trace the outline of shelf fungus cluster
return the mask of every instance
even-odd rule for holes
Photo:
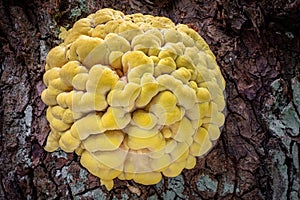
[[[225,105],[224,94],[225,82],[213,54],[203,39],[193,30],[182,24],[176,25],[168,18],[139,14],[125,15],[121,12],[110,9],[102,9],[97,12],[77,21],[71,29],[60,34],[64,42],[48,52],[43,80],[47,88],[42,92],[42,99],[48,107],[46,116],[50,124],[51,130],[47,139],[45,149],[51,152],[60,148],[66,152],[76,152],[80,157],[81,164],[94,175],[100,178],[101,182],[109,190],[113,188],[113,179],[131,180],[144,185],[157,184],[163,176],[174,177],[180,174],[184,168],[191,169],[195,166],[197,157],[207,153],[220,135],[220,128],[224,123],[224,116],[223,112]]]

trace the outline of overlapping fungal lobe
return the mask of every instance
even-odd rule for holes
[[[81,156],[81,164],[93,174],[101,179],[101,183],[109,190],[113,187],[113,179],[130,180],[146,185],[159,183],[163,176],[174,177],[180,174],[183,169],[192,169],[196,163],[196,157],[206,154],[220,135],[220,128],[224,122],[224,116],[223,112],[225,105],[224,94],[225,82],[217,65],[214,56],[205,42],[195,31],[184,25],[174,25],[172,21],[167,18],[139,14],[127,15],[111,9],[103,9],[75,23],[72,29],[64,33],[64,42],[50,51],[46,60],[46,71],[43,78],[47,88],[42,92],[42,100],[48,105],[47,116],[51,129],[45,149],[50,152],[60,148],[66,152],[75,152]]]

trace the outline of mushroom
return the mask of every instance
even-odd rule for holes
[[[192,169],[196,164],[196,158],[205,154],[210,150],[220,136],[220,129],[223,125],[225,120],[224,112],[225,104],[224,92],[225,88],[225,82],[214,56],[209,47],[197,32],[181,24],[175,25],[169,18],[139,14],[125,15],[119,11],[106,8],[77,21],[71,29],[61,33],[62,43],[48,52],[46,60],[45,73],[43,78],[46,88],[40,97],[48,107],[46,116],[51,128],[45,148],[46,151],[54,151],[60,148],[66,152],[75,152],[81,157],[80,162],[89,172],[100,178],[101,185],[105,185],[108,190],[112,189],[116,178],[123,180],[132,180],[140,184],[149,185],[158,183],[163,176],[174,177],[180,174],[183,169]]]

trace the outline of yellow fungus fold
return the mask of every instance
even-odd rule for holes
[[[80,162],[90,173],[100,178],[100,184],[111,190],[114,185],[114,179],[131,180],[144,185],[151,185],[160,182],[163,176],[170,177],[178,176],[184,168],[189,169],[194,168],[197,162],[196,157],[206,155],[221,135],[221,128],[225,122],[224,110],[226,106],[224,92],[226,84],[212,52],[204,40],[197,32],[182,24],[175,25],[169,18],[139,14],[126,15],[116,10],[105,8],[77,21],[70,30],[61,29],[60,37],[63,41],[60,45],[51,49],[47,55],[43,80],[46,87],[40,96],[44,103],[48,105],[46,116],[51,128],[44,150],[52,152],[59,148],[68,153],[75,152],[80,158]]]

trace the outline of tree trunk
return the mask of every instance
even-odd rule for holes
[[[1,96],[0,119],[1,128],[0,137],[1,144],[0,163],[0,199],[157,199],[300,199],[300,169],[299,165],[300,125],[300,1],[268,0],[259,1],[201,0],[178,0],[174,1],[164,0],[127,0],[117,1],[83,0],[66,1],[60,0],[1,0],[0,5],[0,42],[1,46],[0,57],[0,92]],[[80,165],[78,156],[58,151],[51,153],[44,151],[45,140],[50,129],[45,116],[46,105],[41,101],[40,95],[44,87],[42,80],[46,55],[49,50],[60,43],[58,36],[60,27],[70,28],[75,21],[104,7],[108,7],[119,10],[127,14],[140,12],[146,14],[165,16],[171,18],[174,22],[187,24],[197,30],[210,46],[216,57],[227,83],[226,89],[227,97],[227,118],[221,136],[216,145],[208,155],[198,159],[196,167],[191,170],[184,170],[182,174],[174,178],[165,178],[159,184],[151,186],[143,186],[130,181],[115,181],[115,187],[109,192],[100,184],[98,180]]]

